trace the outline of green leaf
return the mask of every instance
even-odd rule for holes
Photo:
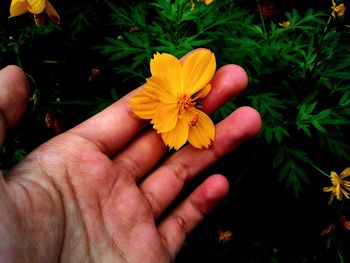
[[[283,137],[290,137],[290,135],[286,129],[283,126],[270,124],[265,122],[264,124],[263,122],[263,128],[261,132],[263,136],[264,136],[267,143],[271,143],[273,139],[275,139],[277,143],[281,143],[283,139]]]
[[[276,99],[277,95],[276,93],[262,93],[257,95],[251,96],[246,97],[251,100],[251,106],[258,110],[263,117],[268,114],[269,115],[273,118],[277,119],[278,120],[282,120],[284,117],[282,113],[279,111],[284,110],[288,108],[285,106],[283,101],[277,98]]]
[[[345,107],[350,105],[350,91],[345,91],[342,96],[339,102],[339,104],[343,107]]]
[[[342,131],[332,131],[327,133],[327,135],[319,134],[318,138],[320,147],[323,151],[331,153],[331,154],[339,159],[350,160],[350,144],[348,139],[348,135],[343,133]]]
[[[274,161],[272,165],[276,168],[280,167],[278,174],[278,179],[280,182],[284,182],[287,188],[291,188],[296,198],[299,198],[301,190],[303,189],[302,184],[310,184],[310,181],[305,171],[302,166],[308,164],[312,162],[311,160],[304,151],[300,149],[292,148],[281,147],[277,153]]]
[[[303,130],[307,135],[311,137],[311,132],[309,128],[311,124],[318,132],[323,133],[327,133],[327,129],[323,126],[334,125],[338,125],[345,124],[343,119],[334,118],[332,109],[327,109],[317,112],[316,110],[317,102],[315,102],[310,104],[306,103],[301,105],[298,114],[296,118],[296,125],[299,130]]]
[[[221,107],[213,114],[214,119],[220,120],[224,119],[236,109],[237,109],[237,105],[231,100],[227,102]]]

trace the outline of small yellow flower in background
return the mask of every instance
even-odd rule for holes
[[[346,8],[345,7],[343,3],[342,3],[338,5],[336,4],[335,0],[332,0],[332,7],[331,7],[333,11],[332,11],[331,15],[332,15],[334,19],[338,17],[340,17],[344,16]]]
[[[216,68],[216,62],[214,54],[208,50],[199,50],[189,55],[183,63],[172,55],[164,53],[156,53],[150,63],[151,77],[147,79],[146,83],[140,92],[134,95],[131,99],[130,105],[137,116],[143,119],[151,119],[151,123],[158,133],[160,133],[165,144],[177,150],[183,146],[187,141],[196,148],[208,148],[211,144],[215,137],[215,126],[210,118],[203,112],[198,109],[198,101],[208,95],[211,89],[211,85],[209,83],[214,75]]]
[[[218,233],[218,241],[224,243],[225,243],[231,240],[232,238],[232,232],[230,231],[225,231],[219,230]]]
[[[343,179],[350,176],[350,167],[347,167],[338,177],[338,174],[332,171],[330,177],[332,184],[332,186],[328,187],[324,187],[323,190],[325,192],[331,192],[331,196],[330,198],[329,205],[333,200],[335,196],[338,201],[344,200],[343,199],[343,197],[349,199],[350,195],[350,182]]]
[[[197,0],[197,2],[203,2],[207,5],[211,4],[213,1],[214,0]],[[195,7],[195,3],[194,0],[192,0],[190,1],[191,5],[191,10],[193,11]]]
[[[214,0],[204,0],[204,3],[207,5],[211,4],[213,1]]]
[[[44,15],[45,11],[46,13],[53,23],[58,24],[60,23],[60,18],[57,12],[52,5],[48,0],[12,0],[10,7],[10,17],[13,17],[21,15],[27,12],[34,14],[34,19],[36,24],[40,26],[44,25]]]
[[[284,22],[279,22],[278,25],[282,27],[286,27],[290,26],[291,22],[290,24],[290,21],[282,21]]]

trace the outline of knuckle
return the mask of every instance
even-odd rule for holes
[[[148,202],[149,206],[150,206],[154,216],[156,218],[160,215],[162,211],[162,207],[161,202],[153,193],[149,192],[144,192],[143,190],[143,194]]]
[[[185,182],[192,178],[193,177],[189,166],[185,163],[180,161],[176,161],[169,164],[173,174],[179,180]]]
[[[185,217],[183,217],[179,215],[174,215],[173,217],[178,226],[180,230],[181,231],[186,235],[188,235],[190,233],[191,229],[188,223],[184,218]]]

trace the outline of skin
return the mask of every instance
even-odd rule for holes
[[[0,262],[121,262],[138,263],[173,262],[187,235],[225,196],[229,189],[228,181],[224,176],[217,174],[210,176],[176,207],[164,215],[164,211],[169,207],[187,182],[210,165],[248,139],[257,135],[261,125],[260,115],[251,107],[241,107],[216,126],[216,139],[209,149],[199,150],[187,145],[163,160],[167,149],[159,136],[151,129],[144,129],[147,123],[134,115],[129,107],[130,93],[103,111],[70,130],[46,142],[31,153],[20,163],[13,168],[6,179],[0,176]],[[0,71],[0,141],[3,141],[7,127],[15,125],[24,111],[28,100],[28,83],[22,70],[14,66],[9,66]],[[243,91],[247,84],[247,75],[241,67],[234,65],[227,65],[218,70],[212,82],[213,90],[203,102],[202,110],[209,114],[219,107],[227,100]]]

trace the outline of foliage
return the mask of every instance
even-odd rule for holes
[[[241,104],[250,104],[259,111],[263,119],[263,128],[259,136],[265,140],[266,146],[273,151],[270,162],[282,164],[274,167],[279,168],[278,178],[284,178],[285,186],[291,186],[296,196],[303,190],[303,183],[307,182],[305,170],[315,153],[324,152],[334,154],[337,158],[337,152],[343,152],[346,160],[350,160],[350,155],[346,154],[349,144],[337,139],[346,134],[350,116],[347,106],[340,106],[348,103],[349,97],[347,89],[350,76],[349,69],[350,57],[344,55],[348,46],[345,35],[350,33],[342,30],[323,12],[309,8],[302,14],[295,9],[286,12],[280,21],[289,21],[290,25],[286,27],[279,26],[275,21],[260,23],[256,21],[257,16],[246,9],[239,7],[236,3],[216,2],[209,6],[202,4],[191,10],[189,0],[141,2],[123,10],[110,1],[105,0],[111,11],[110,19],[112,23],[118,24],[123,32],[116,37],[106,37],[106,45],[100,45],[96,47],[116,65],[114,69],[116,73],[132,78],[144,78],[148,76],[148,63],[154,52],[168,52],[180,57],[194,48],[205,47],[212,49],[216,54],[219,64],[234,63],[241,65],[247,70],[250,78],[250,86],[244,97],[234,103],[230,102],[218,111],[215,116],[225,117]],[[303,155],[307,151],[308,159],[300,158],[298,165],[280,151],[285,151],[289,145],[299,144],[300,139],[306,142],[301,148],[296,149],[298,155]],[[310,145],[315,143],[311,138],[318,138],[320,147],[309,152]],[[330,137],[336,130],[337,138]],[[333,143],[320,143],[326,140]]]
[[[9,134],[1,155],[3,159],[0,163],[5,170],[21,159],[33,148],[60,131],[49,126],[45,120],[49,113],[61,130],[65,130],[106,107],[121,96],[139,85],[150,75],[149,62],[155,52],[167,52],[179,57],[196,48],[203,47],[214,50],[219,67],[230,62],[240,65],[248,72],[249,85],[244,93],[228,102],[213,115],[218,123],[241,105],[250,105],[260,112],[263,122],[259,138],[243,146],[226,161],[221,169],[228,174],[240,175],[239,183],[234,181],[235,193],[240,199],[251,197],[243,192],[257,181],[261,182],[251,192],[263,193],[273,191],[275,195],[293,195],[301,200],[313,194],[317,203],[320,199],[317,194],[325,183],[314,166],[330,171],[343,169],[350,162],[350,72],[349,39],[350,33],[348,17],[335,19],[331,18],[331,1],[312,1],[308,4],[298,0],[280,5],[276,1],[242,1],[218,0],[209,5],[197,0],[193,11],[189,0],[114,1],[110,0],[81,0],[72,2],[63,1],[54,5],[62,17],[62,25],[54,25],[49,22],[43,28],[35,26],[30,15],[8,19],[8,8],[0,12],[0,65],[17,64],[24,69],[30,81],[32,102],[23,122]],[[243,205],[229,199],[224,208],[239,210]],[[258,200],[244,204],[257,210],[265,204],[259,203],[260,196],[256,196]],[[240,256],[233,256],[226,251],[229,257],[244,261],[237,244],[231,244]],[[273,246],[268,241],[260,239],[259,249]],[[271,258],[263,262],[277,262],[278,255],[270,251]],[[200,242],[204,230],[191,238]],[[287,211],[291,218],[299,218],[298,212]],[[303,217],[304,221],[316,220],[314,216]],[[265,11],[270,8],[275,9],[269,17]],[[248,226],[242,236],[250,236]],[[305,259],[298,258],[291,262],[300,262]],[[287,26],[279,23],[289,21]],[[334,249],[337,256],[340,250]],[[283,205],[278,208],[285,211]],[[257,261],[258,256],[252,255]],[[261,211],[260,216],[266,213]]]

